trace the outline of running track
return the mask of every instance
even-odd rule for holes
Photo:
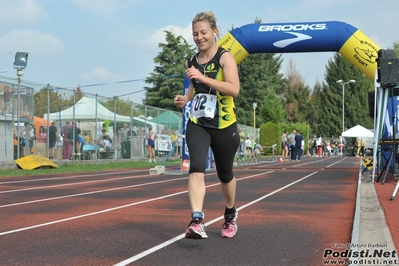
[[[355,157],[335,158],[305,158],[300,162],[278,163],[267,163],[235,168],[237,183],[238,233],[233,239],[225,239],[220,236],[224,206],[219,184],[215,172],[211,171],[206,174],[207,193],[204,208],[209,240],[185,239],[183,233],[190,219],[190,214],[187,191],[187,174],[179,175],[174,174],[154,176],[148,175],[150,169],[122,169],[118,171],[75,174],[61,174],[54,176],[29,176],[0,178],[0,265],[298,265],[322,265],[324,249],[331,248],[333,244],[344,244],[350,242],[354,214],[359,162]]]

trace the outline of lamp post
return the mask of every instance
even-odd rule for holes
[[[28,53],[24,52],[17,52],[15,56],[14,69],[18,70],[17,71],[18,83],[17,100],[18,98],[17,119],[17,128],[18,130],[17,135],[20,134],[19,130],[20,122],[21,106],[21,102],[20,93],[21,95],[20,89],[21,77],[23,74],[23,70],[26,68],[27,64],[28,57]],[[17,158],[20,158],[20,141],[18,141],[17,147]],[[29,140],[25,141],[28,151],[29,145]],[[18,135],[18,140],[19,140],[20,135],[19,137]]]
[[[345,85],[351,83],[355,83],[356,81],[352,79],[346,82],[343,82],[343,80],[339,80],[335,83],[338,83],[342,85],[342,134],[345,130],[344,123],[344,117],[345,113],[344,108],[344,97]],[[342,142],[341,149],[341,155],[343,155],[343,137],[341,133]]]
[[[255,111],[257,107],[257,102],[253,102],[252,106],[253,108],[254,123],[254,128],[256,128],[256,115]]]

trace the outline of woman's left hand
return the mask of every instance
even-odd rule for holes
[[[197,69],[193,66],[190,66],[192,67],[186,69],[186,74],[187,76],[190,80],[193,79],[197,80],[202,83],[204,78],[204,75]]]
[[[187,102],[188,101],[187,96],[183,95],[177,95],[176,97],[175,95],[174,102],[175,106],[179,107],[177,108],[182,108]]]

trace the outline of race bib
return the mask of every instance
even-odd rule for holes
[[[198,94],[194,96],[191,107],[191,111],[194,118],[198,118],[203,117],[210,119],[213,119],[216,113],[216,109],[217,97],[216,95],[199,93],[201,94]]]

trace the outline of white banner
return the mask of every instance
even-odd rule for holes
[[[158,141],[158,150],[161,151],[170,151],[172,147],[172,143],[171,136],[169,135],[159,134],[157,139]]]

